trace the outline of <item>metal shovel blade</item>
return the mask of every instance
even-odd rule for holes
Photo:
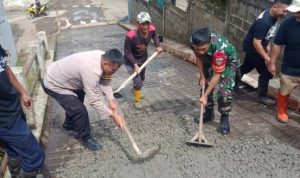
[[[138,158],[141,162],[142,161],[149,159],[153,157],[159,152],[160,148],[160,146],[155,146],[146,150],[140,154],[139,153]]]
[[[198,147],[196,146],[201,147],[213,147],[213,145],[209,143],[205,142],[201,141],[203,142],[195,141],[191,141],[193,140],[185,142],[187,143],[187,145],[191,146],[195,146]]]
[[[209,143],[205,136],[201,134],[199,136],[199,133],[196,133],[194,137],[189,141],[185,142],[188,144],[186,145],[193,146],[212,147],[213,145]]]

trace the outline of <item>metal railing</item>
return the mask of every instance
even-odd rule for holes
[[[25,87],[28,93],[33,97],[34,93],[37,83],[44,77],[46,65],[45,64],[49,54],[49,49],[46,34],[44,31],[40,31],[42,32],[38,32],[38,43],[30,46],[31,52],[23,67],[12,67],[12,69],[18,79]],[[36,128],[36,121],[34,109],[33,110],[28,112],[24,109],[26,116],[27,122],[29,126],[32,130]],[[34,100],[33,103],[34,105]]]

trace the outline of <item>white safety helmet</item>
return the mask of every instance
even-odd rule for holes
[[[141,12],[137,15],[137,19],[138,23],[151,22],[151,18],[149,14],[150,13],[145,12]]]

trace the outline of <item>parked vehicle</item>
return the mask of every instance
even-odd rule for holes
[[[43,15],[47,16],[49,13],[48,9],[48,5],[47,3],[42,5],[41,6],[39,10],[38,10],[36,6],[36,4],[31,4],[26,10],[26,17],[29,19],[34,19],[32,18],[37,17]]]

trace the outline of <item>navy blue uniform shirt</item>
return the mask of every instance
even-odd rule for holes
[[[22,109],[20,103],[19,94],[10,82],[6,73],[5,68],[4,57],[7,55],[5,51],[0,44],[0,127],[8,127],[12,126],[15,121],[22,113]]]

